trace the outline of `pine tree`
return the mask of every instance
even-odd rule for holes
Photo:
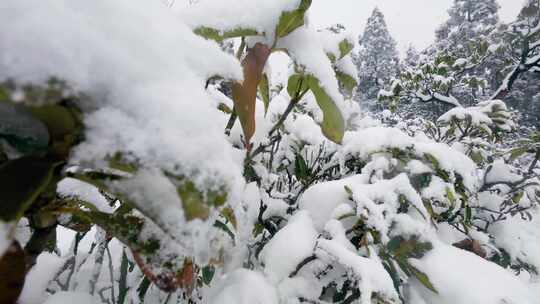
[[[464,78],[472,85],[460,88],[456,87],[452,93],[465,105],[473,105],[478,101],[489,97],[503,77],[499,72],[503,67],[498,59],[493,56],[488,56],[488,46],[496,43],[494,33],[499,25],[498,4],[496,0],[455,0],[448,12],[450,18],[436,30],[436,42],[432,48],[434,52],[452,57],[463,62],[475,62],[467,65],[471,67],[465,69],[459,76]]]
[[[419,51],[411,44],[410,43],[405,53],[402,64],[404,66],[413,66],[418,65],[421,55]]]
[[[499,22],[499,18],[498,14],[499,6],[496,0],[455,0],[452,6],[448,11],[450,17],[436,32],[436,41],[439,47],[456,55],[461,54],[465,57],[474,51],[474,42],[484,38],[492,32],[495,27]]]
[[[397,74],[399,59],[395,41],[391,36],[389,32],[382,12],[376,7],[368,21],[364,32],[359,39],[359,45],[360,47],[357,59],[357,65],[359,72],[359,95],[364,99],[372,99],[376,98],[379,91]]]

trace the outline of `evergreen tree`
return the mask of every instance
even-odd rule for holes
[[[421,55],[419,51],[411,44],[410,44],[407,49],[402,63],[403,66],[414,66],[418,64],[420,60]]]
[[[455,0],[448,12],[450,18],[436,30],[436,42],[432,48],[434,52],[452,57],[463,62],[470,61],[474,58],[475,63],[458,75],[467,79],[471,86],[461,87],[455,87],[452,92],[463,104],[474,105],[478,100],[486,99],[499,84],[504,76],[499,72],[503,67],[503,63],[494,56],[489,56],[488,46],[498,43],[494,39],[501,38],[493,35],[499,25],[498,4],[496,0]]]
[[[368,21],[364,32],[359,39],[359,45],[360,47],[357,59],[357,65],[359,72],[359,81],[360,79],[359,92],[360,96],[364,99],[372,99],[376,98],[379,91],[397,74],[399,59],[395,41],[391,36],[389,32],[382,12],[376,7]]]
[[[474,49],[474,42],[480,39],[485,39],[493,30],[499,22],[499,18],[498,14],[499,6],[496,0],[455,0],[452,6],[448,11],[450,17],[436,32],[436,41],[440,49],[452,52],[455,55],[461,54],[465,57],[469,55]]]

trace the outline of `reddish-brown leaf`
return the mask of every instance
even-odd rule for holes
[[[465,239],[452,245],[456,247],[476,254],[477,255],[483,258],[486,258],[487,254],[485,250],[477,240]]]
[[[26,264],[24,251],[18,242],[14,241],[5,254],[0,259],[0,304],[12,304],[17,302],[18,297],[19,297],[24,285],[26,273]]]
[[[269,47],[261,43],[256,43],[248,52],[242,63],[243,66],[244,80],[242,84],[237,82],[233,84],[232,93],[236,111],[242,126],[246,148],[250,149],[250,141],[255,131],[255,111],[257,92],[258,86],[262,79],[263,70],[267,60],[270,55],[271,51]]]
[[[185,259],[183,267],[179,270],[178,270],[173,267],[159,267],[160,271],[156,273],[152,266],[147,264],[144,258],[135,252],[133,252],[133,256],[137,264],[145,276],[160,289],[166,292],[172,292],[180,288],[184,290],[190,295],[195,286],[197,278],[196,273],[196,267],[190,259]]]

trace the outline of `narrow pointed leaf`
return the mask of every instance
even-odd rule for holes
[[[313,76],[309,76],[309,86],[315,97],[318,104],[324,115],[322,126],[321,126],[323,134],[330,140],[339,144],[341,143],[344,135],[345,127],[344,120],[340,110],[334,101],[321,86],[319,80]]]
[[[409,269],[414,277],[416,277],[420,283],[433,292],[437,294],[438,294],[438,292],[429,279],[427,275],[416,268],[409,264]]]
[[[244,73],[244,82],[241,84],[237,82],[233,84],[232,92],[236,110],[241,123],[244,135],[245,144],[248,149],[250,146],[250,140],[255,132],[255,110],[258,85],[261,81],[264,67],[271,52],[269,47],[258,42],[254,47],[249,50],[247,56],[242,62]]]
[[[259,84],[259,90],[261,97],[262,100],[264,104],[265,110],[265,115],[267,113],[270,101],[270,96],[269,79],[267,75],[268,74],[263,74],[261,80]]]
[[[358,85],[355,79],[351,76],[347,74],[340,71],[336,71],[336,76],[339,82],[341,87],[345,90],[349,97],[353,94],[354,90],[357,86]]]
[[[221,31],[210,27],[202,26],[195,29],[194,33],[206,39],[213,40],[218,41],[216,42],[221,42],[226,39],[239,37],[254,36],[260,35],[256,30],[248,28],[238,28],[231,30],[225,31]]]
[[[280,17],[278,25],[276,29],[276,37],[279,38],[285,37],[296,29],[304,25],[305,20],[305,14],[311,5],[312,0],[302,0],[298,8],[294,10],[290,11],[283,12]]]
[[[299,74],[295,74],[291,76],[290,76],[288,81],[287,90],[288,93],[291,98],[294,98],[296,95],[308,90],[309,88],[309,84],[307,79],[308,78],[303,75]]]

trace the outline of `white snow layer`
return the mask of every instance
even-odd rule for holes
[[[433,250],[427,253],[425,257],[420,260],[410,259],[411,263],[428,276],[431,282],[437,290],[438,295],[424,288],[415,288],[420,290],[425,303],[434,304],[477,303],[487,303],[530,304],[537,303],[537,298],[533,296],[529,287],[512,274],[494,263],[485,260],[472,253],[441,243],[436,243]]]
[[[288,277],[303,260],[313,254],[318,233],[313,226],[313,222],[306,211],[300,211],[292,217],[287,225],[276,234],[264,248],[260,255],[263,262],[264,262],[267,275],[271,281],[278,282]]]
[[[239,176],[240,168],[238,157],[223,134],[226,117],[212,106],[212,100],[204,88],[206,78],[215,75],[238,79],[243,77],[238,59],[223,52],[216,43],[205,40],[193,34],[190,28],[168,8],[159,1],[129,0],[106,1],[31,0],[27,1],[7,0],[0,4],[0,16],[4,24],[0,37],[0,81],[9,77],[21,82],[42,82],[52,75],[67,80],[74,88],[90,95],[101,108],[86,118],[86,142],[79,147],[72,161],[99,160],[118,151],[130,153],[141,162],[177,173],[189,175],[200,185],[205,181],[222,184]]]
[[[47,299],[43,304],[70,304],[74,303],[81,304],[97,304],[100,302],[92,297],[92,296],[87,293],[79,292],[59,292]]]
[[[243,269],[239,269],[221,279],[210,292],[209,300],[208,304],[275,304],[279,303],[277,294],[275,288],[268,282],[266,278],[259,273]]]

